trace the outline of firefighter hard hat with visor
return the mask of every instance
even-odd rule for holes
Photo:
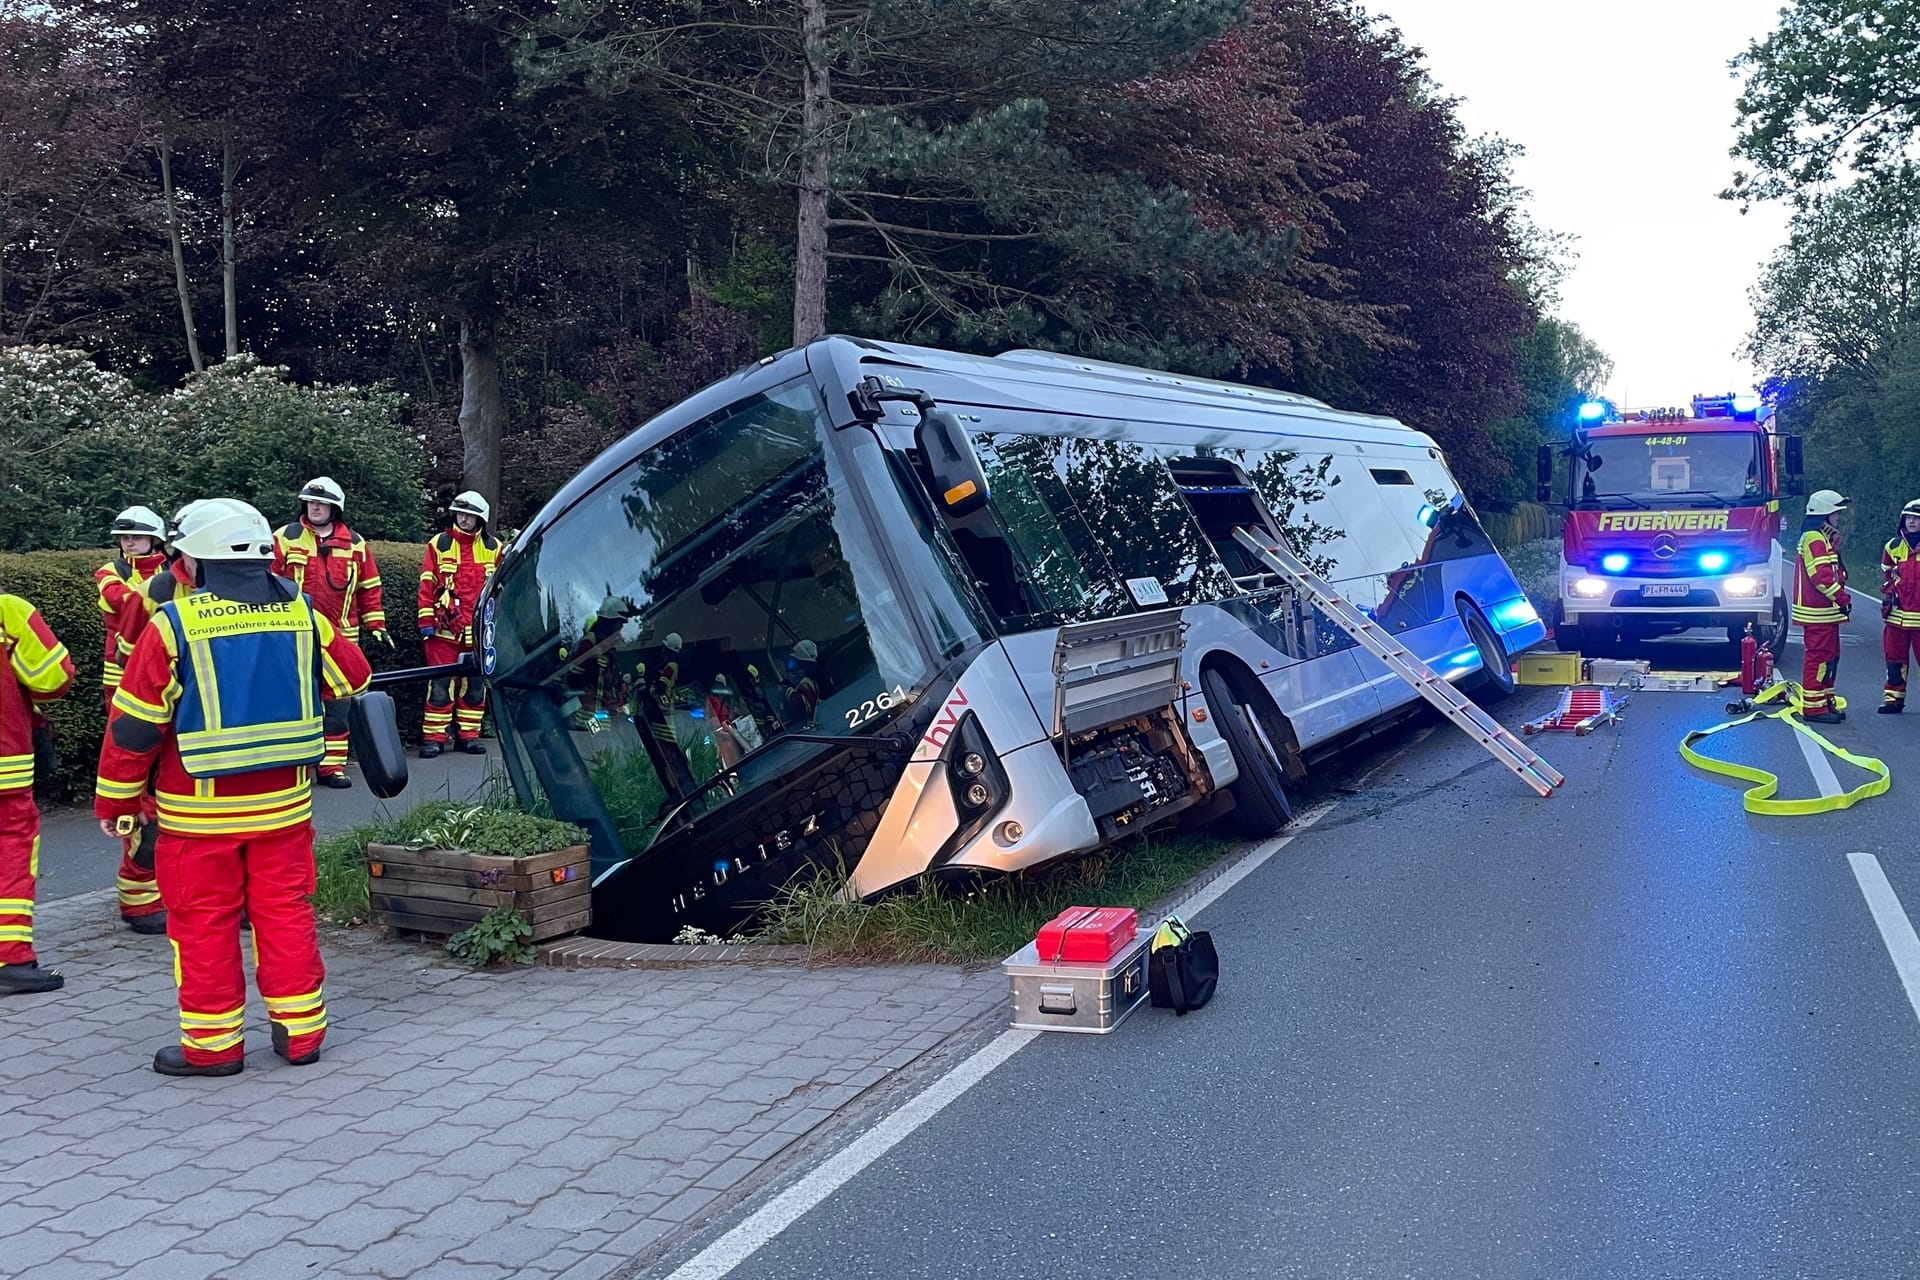
[[[273,531],[263,515],[251,505],[236,499],[211,499],[193,504],[181,512],[179,533],[175,539],[175,548],[196,560],[270,560],[274,554]]]
[[[344,515],[345,494],[340,485],[328,476],[319,476],[309,481],[299,493],[299,500],[303,502],[320,502],[332,505]]]
[[[127,536],[149,536],[155,538],[165,538],[166,527],[159,514],[144,506],[133,506],[119,513],[113,521],[110,532],[112,537]]]
[[[1830,489],[1815,491],[1807,500],[1806,513],[1810,516],[1822,516],[1838,514],[1848,510],[1848,500],[1838,492]]]
[[[476,491],[469,490],[459,494],[452,500],[449,510],[455,514],[468,514],[476,516],[484,523],[490,520],[490,506],[482,495]]]
[[[1920,516],[1920,499],[1914,499],[1906,503],[1903,507],[1901,513],[1903,517],[1907,517]]]

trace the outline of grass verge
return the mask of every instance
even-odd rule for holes
[[[923,880],[913,889],[870,903],[844,901],[839,895],[845,872],[825,870],[795,880],[772,901],[756,942],[808,945],[819,960],[855,963],[972,963],[999,960],[1032,940],[1041,925],[1072,905],[1130,906],[1145,911],[1155,906],[1241,843],[1206,833],[1171,833],[1163,836],[1146,835],[1122,846],[1020,875],[990,880],[967,895]]]

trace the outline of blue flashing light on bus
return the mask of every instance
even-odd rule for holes
[[[1626,570],[1630,563],[1630,558],[1626,553],[1615,552],[1603,556],[1601,563],[1603,570],[1610,573],[1620,573]]]

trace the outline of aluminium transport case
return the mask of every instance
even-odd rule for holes
[[[1050,963],[1040,960],[1037,942],[1031,942],[1003,961],[1003,969],[1010,978],[1014,1028],[1103,1034],[1111,1031],[1145,1000],[1148,993],[1147,962],[1153,930],[1140,927],[1131,942],[1103,963]]]

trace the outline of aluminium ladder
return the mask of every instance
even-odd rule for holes
[[[1355,641],[1379,658],[1391,672],[1406,682],[1456,726],[1544,798],[1566,781],[1563,775],[1372,620],[1352,605],[1285,548],[1241,526],[1232,530],[1236,542],[1253,557],[1296,586]]]

